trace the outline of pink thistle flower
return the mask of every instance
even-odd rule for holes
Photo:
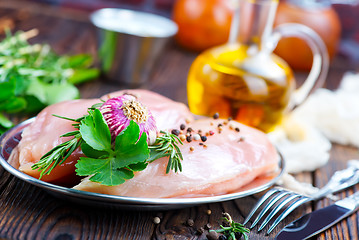
[[[119,133],[121,133],[129,124],[131,120],[132,120],[138,124],[140,129],[140,137],[144,131],[147,135],[147,144],[152,145],[156,140],[158,131],[155,120],[153,116],[149,110],[132,95],[127,94],[117,97],[111,98],[104,103],[99,109],[103,116],[110,130],[112,139],[114,141]]]

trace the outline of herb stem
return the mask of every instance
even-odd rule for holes
[[[181,162],[183,159],[180,149],[177,144],[183,144],[179,137],[171,133],[163,131],[161,131],[162,135],[162,136],[157,137],[156,142],[152,145],[148,146],[151,152],[150,153],[150,157],[147,162],[152,162],[157,159],[162,157],[166,157],[168,156],[169,158],[166,169],[166,173],[167,175],[171,169],[175,172],[182,171],[182,167]]]
[[[248,235],[246,234],[250,232],[249,229],[245,228],[244,225],[233,221],[231,217],[228,213],[223,213],[224,217],[222,218],[231,226],[225,227],[221,225],[220,226],[221,229],[217,230],[210,230],[218,233],[222,233],[226,236],[228,240],[236,240],[236,235],[241,233],[245,240],[248,240]]]
[[[55,147],[48,152],[40,158],[40,160],[32,166],[33,170],[37,169],[41,170],[40,177],[39,179],[41,179],[43,175],[49,175],[52,170],[57,166],[62,164],[63,162],[67,160],[70,155],[80,146],[83,140],[79,131],[75,131],[71,133],[74,134],[74,138],[71,139]]]

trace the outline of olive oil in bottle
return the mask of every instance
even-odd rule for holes
[[[191,66],[188,77],[187,87],[188,101],[190,109],[194,114],[210,116],[218,112],[222,118],[226,118],[230,117],[245,124],[256,127],[264,131],[270,131],[281,119],[286,112],[289,102],[291,94],[295,87],[295,83],[292,71],[286,63],[274,54],[259,54],[254,57],[247,54],[248,47],[242,44],[237,43],[235,44],[229,44],[206,51],[198,56]]]
[[[190,109],[194,114],[211,116],[218,111],[222,119],[230,117],[238,121],[255,127],[268,132],[280,121],[288,108],[291,94],[295,88],[295,81],[291,68],[281,59],[272,53],[272,49],[267,48],[265,40],[270,36],[277,2],[272,0],[265,1],[261,0],[255,1],[244,0],[240,2],[240,7],[233,19],[230,39],[227,44],[210,49],[200,54],[193,63],[189,72],[187,86],[188,101]]]

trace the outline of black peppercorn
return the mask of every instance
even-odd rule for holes
[[[219,113],[215,113],[213,116],[214,119],[218,119],[219,117]]]
[[[191,142],[192,141],[192,137],[191,136],[187,136],[186,138],[187,142]]]
[[[185,124],[181,124],[180,127],[181,130],[184,130],[186,128]]]
[[[180,132],[178,129],[174,129],[170,132],[173,134],[177,136],[181,133]]]
[[[201,136],[201,140],[204,142],[207,141],[207,137],[205,136]]]

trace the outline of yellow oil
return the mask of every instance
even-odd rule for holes
[[[287,112],[291,94],[295,87],[295,80],[291,69],[282,59],[271,53],[262,53],[250,55],[251,49],[244,45],[238,44],[227,44],[206,51],[199,55],[193,63],[189,71],[187,87],[188,95],[188,101],[190,109],[194,114],[210,116],[218,112],[221,118],[226,118],[231,117],[236,120],[243,123],[260,129],[266,132],[271,131],[275,125],[279,123]]]

